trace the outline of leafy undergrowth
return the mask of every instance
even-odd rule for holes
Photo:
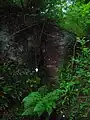
[[[75,50],[74,48],[74,53],[72,59],[67,67],[64,68],[60,70],[59,68],[59,85],[58,89],[56,89],[50,92],[46,92],[46,93],[42,95],[41,93],[42,89],[39,91],[35,92],[31,92],[28,96],[23,99],[24,107],[24,111],[22,114],[23,116],[27,115],[40,117],[44,112],[47,112],[49,117],[53,110],[54,109],[56,109],[57,113],[60,114],[64,114],[70,120],[74,120],[87,119],[90,111],[90,62],[89,64],[90,58],[90,49],[85,46],[86,45],[86,41],[83,39],[81,40],[79,39],[75,42],[80,44],[80,53],[79,53],[75,55]],[[45,119],[49,119],[47,116]],[[74,46],[75,48],[77,47],[75,46]]]
[[[67,67],[62,69],[61,71],[59,68],[59,79],[58,81],[59,85],[58,89],[53,89],[55,90],[48,92],[50,91],[46,90],[45,95],[41,88],[38,91],[38,87],[40,83],[40,79],[35,77],[32,80],[32,77],[31,72],[26,69],[25,66],[23,67],[18,68],[18,64],[17,66],[16,63],[12,63],[12,61],[7,62],[0,65],[0,113],[3,120],[13,119],[16,117],[11,115],[13,114],[17,114],[17,116],[20,116],[20,112],[18,115],[18,105],[15,104],[17,104],[21,102],[23,96],[25,96],[29,90],[30,94],[26,97],[25,97],[23,101],[24,105],[23,115],[28,115],[33,116],[33,115],[37,117],[41,116],[44,112],[48,112],[49,116],[55,108],[58,114],[64,114],[64,116],[67,116],[69,120],[83,120],[89,118],[88,116],[90,113],[90,49],[85,46],[86,42],[84,39],[80,41],[78,38],[77,42],[80,43],[80,52],[75,54],[75,45],[74,48],[73,57]],[[45,5],[44,11],[44,15],[46,15],[50,18],[54,18],[57,22],[59,26],[68,30],[80,37],[85,36],[90,25],[90,19],[89,21],[90,15],[90,3],[86,4],[83,4],[79,3],[75,5],[71,4],[69,8],[66,4],[66,1],[62,1],[57,0],[57,2],[53,0],[46,0]],[[5,5],[9,2],[10,5],[12,3],[20,5],[23,0],[7,0],[6,3],[2,0],[0,6]],[[28,8],[32,8],[35,7],[33,3],[28,0],[31,4],[30,3],[31,6],[27,5],[25,5],[30,7]],[[12,105],[15,105],[15,111],[12,108],[9,112],[8,107],[11,108]],[[68,11],[67,13],[63,12],[63,11],[64,6]],[[33,90],[38,92],[32,92]],[[60,4],[59,8],[58,4]],[[8,112],[10,113],[9,115]]]
[[[13,116],[14,118],[18,112],[21,103],[20,103],[23,97],[27,95],[28,92],[36,90],[40,84],[40,78],[37,78],[39,77],[33,75],[31,71],[29,69],[25,68],[25,66],[21,65],[23,66],[17,65],[19,64],[15,62],[8,60],[10,61],[4,62],[3,61],[1,65],[0,66],[0,117],[3,119],[9,119],[11,116],[11,120]]]

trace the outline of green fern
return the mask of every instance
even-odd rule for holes
[[[41,100],[41,95],[37,92],[33,92],[31,93],[26,97],[23,99],[24,107],[25,110],[29,108],[27,107],[31,107],[37,104],[38,101]]]
[[[49,116],[52,112],[53,108],[56,108],[56,101],[59,100],[60,96],[61,95],[65,92],[58,89],[54,90],[53,92],[47,93],[44,97],[39,94],[41,93],[37,92],[33,92],[28,95],[28,96],[23,99],[24,107],[24,113],[23,111],[22,115],[32,115],[30,116],[36,115],[41,116],[44,112],[48,112]]]

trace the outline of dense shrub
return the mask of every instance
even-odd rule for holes
[[[0,109],[3,116],[3,114],[4,109],[6,112],[9,108],[12,109],[11,107],[13,103],[13,109],[17,109],[17,105],[18,107],[20,106],[20,102],[25,95],[27,95],[28,92],[33,91],[34,91],[39,87],[40,83],[40,78],[36,77],[34,73],[34,76],[31,71],[24,66],[23,65],[21,66],[14,62],[9,60],[10,61],[2,63],[2,65],[0,65]]]

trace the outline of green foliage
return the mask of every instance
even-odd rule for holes
[[[55,1],[55,0],[53,0],[51,1],[51,0],[46,0],[44,1],[43,8],[42,8],[42,11],[44,15],[47,15],[48,17],[54,17],[57,16],[58,12],[61,11],[61,6],[60,6],[60,8],[58,8],[58,5],[61,5],[62,3],[61,0],[57,0]],[[54,13],[56,14],[54,15]],[[64,0],[63,0],[64,1]],[[56,7],[57,6],[57,7]],[[60,15],[60,14],[59,15]],[[57,18],[56,18],[57,19]]]
[[[24,104],[24,108],[25,110],[23,114],[21,115],[32,115],[33,113],[34,108],[33,105],[34,107],[37,103],[38,102],[41,100],[41,96],[38,92],[34,92],[28,95],[28,96],[23,99]]]
[[[75,48],[74,50],[72,59],[67,67],[59,71],[59,88],[51,92],[45,87],[37,89],[40,84],[40,78],[36,77],[35,75],[33,78],[31,72],[24,67],[19,66],[14,63],[8,62],[10,63],[3,63],[0,67],[0,72],[1,76],[0,77],[0,87],[1,91],[0,92],[0,99],[1,109],[7,107],[10,102],[9,99],[12,98],[12,99],[20,101],[26,91],[31,93],[28,96],[23,99],[24,107],[24,111],[21,115],[40,116],[45,112],[48,112],[49,116],[52,113],[53,109],[57,109],[58,114],[65,113],[69,118],[69,120],[88,118],[87,117],[90,110],[90,57],[90,49],[86,47],[86,42],[89,42],[82,39],[82,40],[77,38],[76,44],[79,43],[80,45],[80,53],[75,54]],[[75,34],[79,37],[82,37],[87,35],[88,28],[90,27],[90,2],[83,0],[73,1],[73,4],[70,5],[69,6],[65,0],[46,0],[42,1],[42,7],[41,4],[40,0],[38,3],[37,0],[31,0],[27,2],[25,2],[22,0],[6,0],[6,3],[2,0],[0,2],[0,7],[3,6],[10,4],[12,5],[14,4],[18,5],[22,7],[27,7],[30,13],[30,11],[32,7],[35,9],[39,8],[40,10],[41,15],[43,15],[56,20],[58,26],[59,26]],[[33,92],[33,91],[37,91],[38,92]],[[76,47],[75,45],[74,48]]]
[[[80,44],[80,50],[81,50],[79,54],[78,52],[76,56],[74,50],[74,54],[72,58],[72,59],[69,64],[65,69],[63,68],[60,72],[59,80],[60,82],[60,89],[65,89],[66,91],[66,95],[64,99],[62,100],[63,102],[62,107],[61,104],[57,105],[61,108],[59,108],[60,113],[62,111],[68,113],[69,113],[69,119],[71,120],[78,119],[82,119],[87,118],[87,117],[89,113],[88,113],[90,109],[89,110],[90,106],[90,102],[89,104],[90,98],[90,63],[89,65],[90,57],[90,49],[86,47],[86,43],[89,41],[85,41],[83,38],[82,40],[78,38],[77,37],[77,41],[76,42]],[[69,104],[69,109],[68,107]]]
[[[87,35],[87,32],[90,26],[90,19],[89,21],[90,15],[90,2],[84,1],[86,0],[80,1],[73,1],[71,0],[71,2],[67,0],[68,1],[64,0],[39,0],[37,3],[37,0],[30,0],[26,1],[22,0],[8,0],[6,1],[10,4],[14,4],[18,5],[22,7],[24,11],[22,12],[25,12],[25,9],[28,13],[32,14],[30,13],[35,14],[37,14],[37,10],[39,14],[40,12],[40,15],[47,16],[47,17],[55,20],[57,24],[61,28],[65,29],[75,34],[79,37],[83,37]],[[1,5],[6,4],[2,0]],[[88,2],[87,3],[87,4],[84,3]]]
[[[37,116],[35,115],[41,116],[44,112],[48,112],[49,116],[52,113],[53,109],[56,109],[58,114],[66,114],[64,115],[68,116],[69,120],[80,119],[82,119],[87,118],[90,106],[90,85],[90,63],[89,65],[90,57],[90,49],[86,47],[86,45],[89,41],[87,40],[86,42],[84,39],[79,39],[78,37],[74,47],[74,52],[73,56],[71,60],[66,67],[59,70],[59,85],[58,89],[54,90],[51,92],[50,92],[45,88],[44,90],[41,87],[38,92],[34,92],[30,93],[27,97],[25,97],[23,101],[24,103],[24,111],[22,115],[24,115]],[[76,53],[75,55],[76,48],[76,44],[79,44],[80,46],[80,53]],[[44,91],[42,92],[41,92],[42,90]],[[46,93],[45,91],[46,90]],[[45,95],[44,93],[45,92]]]
[[[28,96],[23,99],[24,107],[24,111],[22,115],[32,115],[30,116],[36,115],[41,116],[44,112],[48,112],[49,116],[52,112],[53,108],[57,107],[56,106],[56,101],[59,100],[60,96],[64,93],[63,89],[62,91],[58,89],[57,89],[53,91],[49,93],[48,93],[43,96],[38,92],[33,92],[28,95]]]
[[[90,25],[90,18],[89,20],[90,16],[90,3],[86,4],[85,4],[77,3],[79,4],[71,5],[63,18],[63,20],[61,26],[66,29],[70,31],[71,32],[75,33],[76,35],[80,37],[84,37],[87,33],[88,28]]]
[[[41,13],[49,17],[50,18],[55,20],[58,26],[61,26],[59,27],[67,30],[75,34],[79,37],[83,37],[87,35],[88,28],[90,27],[90,2],[89,2],[86,4],[84,4],[84,1],[77,1],[73,3],[74,2],[70,2],[70,4],[68,4],[68,2],[64,0],[63,1],[59,0],[55,1],[54,0],[52,1],[46,0],[45,5],[44,3],[43,11],[42,9]]]
[[[9,60],[8,62],[5,62],[0,65],[0,106],[1,104],[0,109],[6,109],[4,108],[9,107],[10,104],[11,106],[11,101],[16,101],[17,104],[17,100],[19,103],[20,101],[24,95],[25,94],[31,91],[33,91],[37,89],[39,87],[40,83],[40,78],[32,74],[32,72],[24,66],[21,66],[14,62]]]

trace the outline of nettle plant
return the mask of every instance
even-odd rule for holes
[[[24,107],[24,112],[21,114],[24,115],[36,116],[40,117],[44,112],[47,112],[49,116],[53,111],[55,108],[57,112],[57,114],[64,114],[70,119],[68,120],[79,119],[83,119],[88,117],[88,113],[90,109],[90,71],[90,62],[89,64],[90,58],[90,49],[86,47],[86,42],[89,42],[82,39],[77,39],[77,40],[74,47],[74,53],[71,61],[69,62],[67,67],[61,69],[61,71],[59,68],[59,85],[58,89],[54,89],[54,90],[50,92],[45,88],[44,90],[46,91],[42,91],[42,89],[38,89],[40,90],[36,92],[32,92],[27,96],[23,99]],[[80,51],[75,57],[75,48],[77,43],[81,44],[80,45]]]

